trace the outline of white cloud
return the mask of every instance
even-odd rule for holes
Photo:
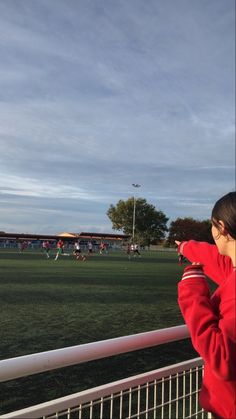
[[[62,198],[76,199],[87,200],[91,200],[94,202],[102,200],[101,195],[96,196],[96,194],[90,194],[81,188],[63,184],[49,183],[51,182],[44,183],[38,179],[31,179],[23,177],[15,176],[6,176],[2,178],[2,185],[3,185],[0,189],[5,195],[10,195],[26,197],[51,198],[64,199]]]
[[[109,226],[105,213],[109,204],[133,194],[131,184],[137,181],[143,185],[141,193],[156,204],[158,196],[170,218],[185,211],[195,215],[197,205],[199,214],[205,217],[210,193],[210,203],[233,187],[235,162],[234,67],[234,38],[233,1],[216,0],[212,2],[180,0],[175,8],[170,0],[163,2],[137,0],[114,2],[103,0],[99,2],[53,1],[8,0],[0,3],[0,157],[2,189],[0,200],[5,202],[5,223],[10,226],[11,212],[6,207],[19,199],[21,213],[32,198],[35,211],[38,205],[37,220],[31,225],[29,213],[25,220],[25,230],[30,225],[37,230],[47,229],[53,221],[48,222],[42,215],[44,208],[48,215],[55,199],[62,211],[60,223],[70,212],[70,207],[88,205],[82,214],[84,227]],[[183,199],[175,205],[173,198],[183,195]],[[23,225],[19,219],[19,227]]]

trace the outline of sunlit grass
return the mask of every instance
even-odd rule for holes
[[[85,262],[78,262],[71,257],[64,257],[55,262],[52,258],[48,260],[40,253],[28,251],[22,254],[4,251],[0,253],[0,261],[1,277],[0,281],[1,309],[0,327],[1,332],[0,355],[2,359],[48,350],[152,330],[182,324],[183,322],[177,303],[177,286],[182,270],[177,263],[177,255],[173,252],[143,252],[142,257],[128,261],[126,253],[116,252],[102,256],[94,255]],[[82,389],[151,369],[186,358],[186,343],[178,343],[125,355],[26,378],[1,385],[1,403],[6,411],[20,408],[32,403],[37,403]]]

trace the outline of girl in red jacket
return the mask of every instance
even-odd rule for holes
[[[178,252],[191,261],[193,265],[186,267],[182,279],[178,285],[178,301],[182,314],[189,329],[193,345],[203,359],[205,364],[204,375],[200,397],[200,403],[205,410],[212,413],[214,418],[235,419],[236,415],[236,192],[231,192],[217,201],[212,211],[212,235],[216,245],[191,240],[187,242],[176,241]],[[211,296],[205,275],[211,278],[219,287]]]

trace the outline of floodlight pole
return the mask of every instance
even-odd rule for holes
[[[134,200],[133,205],[133,218],[132,235],[132,243],[134,243],[135,229],[135,224],[136,208],[136,197],[134,193],[133,202]],[[138,188],[142,185],[137,184],[133,184],[132,185],[134,188]]]

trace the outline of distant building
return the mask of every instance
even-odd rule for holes
[[[92,241],[94,245],[99,245],[101,241],[102,241],[112,246],[122,245],[126,241],[131,237],[129,235],[119,234],[102,233],[86,232],[76,233],[66,232],[60,233],[56,235],[36,234],[30,233],[31,234],[23,233],[14,233],[0,232],[0,240],[3,241],[10,240],[17,241],[42,241],[46,240],[55,241],[62,237],[65,242],[72,243],[78,240],[87,244],[88,241]]]

